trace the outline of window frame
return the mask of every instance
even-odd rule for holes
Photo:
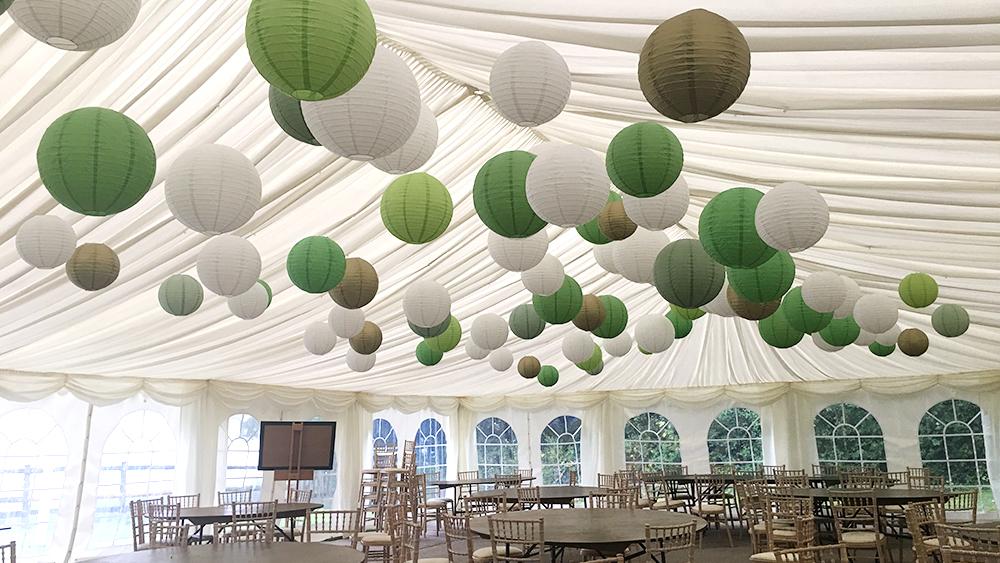
[[[221,458],[219,466],[222,474],[222,491],[229,491],[250,488],[256,495],[261,495],[264,487],[264,472],[256,469],[256,461],[259,457],[260,445],[260,419],[249,412],[236,412],[226,417],[220,427],[220,447]],[[246,453],[248,458],[253,461],[252,465],[231,465],[229,455],[234,452]],[[243,436],[244,422],[247,416],[256,423],[256,434],[248,437]],[[240,434],[234,438],[229,433],[230,422],[234,417],[242,417],[240,425]],[[241,440],[247,443],[247,450],[234,450],[232,445]],[[236,478],[230,476],[230,470],[244,470],[242,477]],[[256,449],[250,448],[250,443],[253,438],[257,440]],[[230,484],[238,480],[240,485]]]
[[[660,471],[667,467],[680,467],[682,463],[679,434],[670,419],[663,415],[654,411],[645,411],[627,419],[623,428],[625,456],[625,468],[634,469],[644,472]],[[668,448],[669,453],[677,461],[657,461],[646,459],[647,450],[652,447],[662,455],[664,447]],[[630,459],[630,444],[635,444],[639,451],[639,459]],[[665,423],[658,433],[653,427],[653,421],[661,421]],[[637,433],[638,438],[629,438],[630,427]],[[643,438],[648,435],[653,435],[653,439]],[[644,423],[644,428],[638,427]]]
[[[814,439],[817,450],[817,460],[821,467],[833,467],[839,470],[859,470],[876,469],[882,471],[888,470],[883,429],[877,418],[867,409],[859,405],[845,401],[827,405],[817,413],[813,419]],[[838,445],[841,440],[856,440],[859,459],[850,459],[842,456]],[[876,459],[867,459],[865,455],[869,449],[864,444],[877,443],[883,457]],[[854,423],[848,422],[848,407],[862,410],[866,414]],[[859,428],[869,418],[879,434],[862,434]],[[830,428],[830,434],[820,434],[820,420]],[[839,408],[840,422],[835,422],[830,411]],[[849,436],[837,435],[838,429],[848,429],[854,433]],[[833,451],[833,459],[825,459],[824,451]],[[821,447],[821,443],[829,441],[828,448]]]
[[[996,510],[992,492],[992,485],[987,467],[988,460],[985,449],[985,434],[983,426],[983,412],[981,407],[976,403],[962,399],[952,398],[935,403],[925,410],[918,423],[917,430],[917,438],[922,466],[929,469],[932,474],[943,476],[947,487],[961,489],[974,487],[980,489],[980,509],[986,511]],[[967,437],[972,444],[973,458],[952,458],[949,452],[949,438],[963,438]],[[953,464],[971,464],[975,467],[977,484],[954,484]],[[952,419],[945,421],[932,412],[942,405],[950,403]],[[975,414],[967,420],[959,419],[958,408],[959,404],[975,407]],[[928,459],[933,450],[928,451],[934,444],[933,440],[940,440],[941,448],[944,454],[944,459]],[[942,425],[941,432],[929,433],[924,431],[925,424],[930,418]],[[947,430],[954,425],[964,427],[968,432],[954,433]],[[973,430],[973,424],[978,420],[980,431]],[[944,471],[939,470],[943,465]],[[980,451],[979,444],[983,446]]]
[[[414,457],[416,465],[416,472],[426,474],[428,483],[447,478],[447,436],[440,421],[432,417],[427,417],[420,422],[415,433],[414,442]],[[433,455],[434,464],[421,463],[426,462],[429,455]]]
[[[476,426],[475,435],[477,467],[479,474],[487,479],[497,474],[508,474],[515,473],[519,467],[518,445],[516,433],[511,425],[505,420],[499,417],[492,416],[482,419]],[[500,463],[488,463],[486,454],[496,449]],[[502,429],[497,432],[498,428]]]
[[[716,467],[724,467],[731,470],[760,470],[763,466],[763,435],[760,414],[756,411],[742,406],[732,406],[724,409],[715,416],[709,426],[706,442],[708,448],[710,468],[714,471]],[[733,452],[733,444],[737,441],[749,441],[751,460],[734,459]],[[718,449],[712,447],[713,443],[724,443],[726,454],[724,460],[713,460]],[[725,425],[720,419],[729,411],[734,411],[736,424],[730,427]],[[713,428],[717,426],[725,428],[726,438],[712,438]],[[747,438],[733,437],[735,431],[743,432]],[[742,423],[741,415],[746,416],[751,415],[747,425]],[[756,429],[756,436],[752,431]]]
[[[581,454],[582,420],[578,417],[571,415],[558,415],[550,420],[543,429],[539,438],[542,478],[542,485],[559,484],[569,484],[569,469],[575,470],[578,478],[582,477]],[[562,450],[561,446],[570,446],[574,452],[574,460],[570,463],[545,463],[546,452],[556,447],[556,458]],[[561,420],[562,431],[557,432],[553,427],[553,423]],[[550,479],[550,473],[547,469],[555,468],[556,474],[555,480]],[[569,440],[562,440],[565,436]]]

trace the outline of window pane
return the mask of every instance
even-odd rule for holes
[[[263,480],[263,473],[257,469],[257,462],[259,455],[259,421],[254,417],[248,414],[235,414],[230,417],[224,428],[226,434],[222,442],[223,449],[222,454],[225,464],[225,490],[252,489],[259,496]]]
[[[762,466],[762,445],[760,419],[757,413],[746,408],[734,407],[722,411],[713,422],[708,432],[708,444],[710,464],[714,468],[734,467],[738,469],[753,469]]]
[[[945,400],[931,407],[922,418],[918,427],[920,451],[924,465],[934,474],[943,476],[950,486],[980,486],[981,505],[984,510],[993,510],[992,497],[986,465],[984,442],[981,423],[982,415],[978,406],[971,402],[958,400]]]
[[[680,446],[679,437],[672,423],[665,417],[656,413],[648,412],[633,417],[627,421],[624,430],[625,457],[627,466],[639,468],[644,471],[655,471],[663,469],[664,465],[680,463]]]
[[[554,484],[568,482],[568,470],[573,469],[579,476],[580,450],[580,437],[582,422],[579,418],[571,416],[559,416],[550,421],[542,433],[540,443],[543,484]]]
[[[814,426],[818,457],[821,464],[826,463],[841,469],[860,469],[864,467],[881,467],[885,465],[884,439],[881,428],[876,419],[865,408],[849,403],[838,403],[825,408],[817,414]],[[822,424],[819,420],[829,420],[832,424]]]

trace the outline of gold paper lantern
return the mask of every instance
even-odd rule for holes
[[[519,360],[517,368],[520,375],[526,379],[531,379],[537,377],[541,369],[540,361],[535,356],[525,356]]]
[[[929,346],[928,336],[922,331],[915,328],[910,328],[902,331],[899,335],[897,341],[898,348],[906,355],[914,357],[919,356],[926,352]]]
[[[618,200],[616,201],[609,201],[598,216],[598,227],[601,232],[611,240],[624,240],[633,234],[637,230],[637,225],[626,215],[624,205],[622,201]]]
[[[768,317],[776,312],[781,303],[780,299],[775,300],[763,303],[757,303],[744,298],[734,291],[731,286],[727,286],[726,297],[729,304],[732,309],[739,317],[750,320],[760,320]]]
[[[370,321],[365,321],[365,324],[359,333],[349,339],[350,346],[356,352],[363,355],[368,355],[373,354],[380,348],[382,341],[382,332],[376,324]]]
[[[120,264],[119,259],[115,252],[106,245],[97,243],[87,243],[79,246],[66,263],[65,267],[68,278],[75,285],[87,291],[97,291],[109,286],[117,279],[120,271]]]
[[[572,320],[573,324],[578,328],[585,331],[590,331],[594,330],[602,324],[606,316],[606,310],[602,301],[595,295],[589,294],[583,296],[583,302],[580,311]]]
[[[358,309],[370,303],[377,293],[379,285],[378,274],[372,265],[363,258],[347,258],[344,276],[339,284],[328,292],[331,298],[339,305],[347,309]]]

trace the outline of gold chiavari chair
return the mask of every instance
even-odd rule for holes
[[[0,563],[16,563],[16,541],[12,541],[9,543],[4,545],[0,545]]]
[[[654,510],[686,511],[687,505],[685,500],[671,497],[667,484],[662,475],[659,480],[648,480],[644,481],[646,493],[646,498],[651,501],[650,508]]]
[[[217,493],[219,506],[226,506],[235,503],[247,503],[252,501],[252,489],[238,489],[240,490],[221,491]]]
[[[542,519],[534,520],[520,520],[506,519],[499,515],[489,517],[490,543],[494,563],[544,563],[547,558],[545,554],[544,524]],[[515,556],[514,546],[520,549],[520,554]]]
[[[774,552],[780,549],[795,549],[814,546],[816,536],[816,529],[811,500],[807,498],[772,496],[766,496],[764,500],[764,519],[768,551],[756,553],[750,556],[750,561],[757,561],[766,562],[775,560]]]
[[[873,550],[879,562],[888,561],[888,549],[887,538],[883,532],[882,517],[872,490],[860,489],[850,492],[831,494],[830,500],[838,543],[843,543],[852,554],[852,559],[857,558],[856,550]]]
[[[188,528],[180,517],[181,504],[153,504],[148,506],[147,515],[149,522],[149,544],[151,548],[166,547],[177,547],[187,545],[188,537]]]
[[[808,476],[806,474],[805,470],[795,470],[783,469],[775,472],[774,477],[774,481],[777,486],[787,486],[792,487],[805,488],[809,486]]]
[[[517,505],[519,510],[528,510],[539,507],[541,503],[541,492],[540,487],[520,487],[516,489],[517,493]]]
[[[906,506],[905,514],[906,524],[912,539],[912,548],[916,563],[929,563],[939,550],[939,541],[936,534],[936,526],[944,521],[943,506],[940,501],[928,501],[913,503]]]
[[[183,508],[191,508],[200,507],[200,493],[195,494],[185,495],[168,495],[166,498],[166,504],[179,504]]]
[[[498,474],[494,475],[494,484],[495,488],[517,488],[521,486],[523,482],[520,475],[515,473],[510,474]]]
[[[426,534],[428,516],[430,513],[433,517],[435,522],[435,535],[439,535],[441,530],[442,522],[441,517],[448,512],[448,499],[444,498],[430,498],[427,493],[427,478],[426,474],[413,474],[411,477],[416,510],[424,531]]]
[[[973,525],[977,524],[978,501],[979,493],[979,488],[972,488],[961,490],[952,490],[944,506],[944,519],[946,523],[951,524]]]
[[[841,544],[808,547],[793,549],[775,551],[775,560],[779,563],[841,563],[850,561],[847,551],[846,546]]]
[[[763,479],[738,482],[734,484],[740,516],[745,525],[751,540],[751,553],[763,552],[767,537],[766,525],[764,521],[764,505],[765,495],[763,490],[766,483]]]
[[[604,474],[598,473],[598,487],[607,489],[614,488],[618,486],[618,477],[614,474]]]
[[[163,503],[163,497],[158,498],[142,499],[133,500],[129,502],[132,532],[133,548],[135,552],[149,548],[148,538],[149,536],[149,521],[147,515],[149,506]]]
[[[277,500],[268,502],[240,502],[232,503],[232,520],[219,527],[214,539],[215,543],[272,543],[275,536],[275,527]]]
[[[911,467],[907,466],[907,473],[910,475],[915,475],[930,476],[930,471],[925,467]]]
[[[944,563],[1000,563],[1000,527],[980,528],[947,524],[937,524],[936,529],[940,547],[941,556]]]
[[[360,534],[362,530],[362,509],[346,510],[330,510],[322,509],[310,512],[310,541],[329,542],[346,541],[351,548],[357,548]]]
[[[460,486],[459,497],[460,498],[471,495],[479,489],[478,485],[472,484],[468,484]],[[458,480],[478,480],[480,476],[478,471],[460,471],[458,474]]]
[[[419,524],[411,521],[404,521],[397,524],[397,530],[396,535],[400,540],[397,542],[398,554],[393,557],[395,563],[449,563],[449,558],[420,558],[420,548],[421,528]]]
[[[446,547],[451,563],[492,563],[493,555],[492,546],[478,548],[474,548],[474,536],[469,530],[469,523],[470,515],[465,514],[461,515],[445,515],[444,520]],[[507,554],[512,557],[518,557],[524,554],[520,547],[509,545],[507,549]]]
[[[685,561],[689,563],[694,563],[694,556],[696,524],[692,522],[688,524],[677,526],[645,526],[645,536],[644,545],[646,552],[655,563],[667,563],[669,553],[676,553],[682,559],[674,559],[671,555],[669,559],[670,563]]]
[[[404,510],[401,504],[395,499],[388,499],[384,512],[385,518],[384,525],[385,531],[364,532],[359,535],[359,539],[365,558],[366,563],[377,561],[381,563],[393,563],[393,550],[398,544],[399,539],[397,534],[399,522],[405,521]]]
[[[714,524],[717,530],[724,525],[730,547],[733,547],[732,531],[733,525],[730,515],[734,507],[733,502],[733,496],[729,493],[730,479],[724,475],[712,475],[697,478],[695,484],[696,497],[690,510],[691,514],[705,519],[710,525]]]
[[[280,526],[290,534],[293,529],[298,526],[299,539],[291,538],[294,541],[310,541],[308,536],[311,532],[309,513],[312,511],[307,510],[305,517],[294,517],[282,518]],[[285,499],[274,499],[278,502],[305,504],[311,503],[313,491],[309,489],[300,489],[294,488],[287,491]],[[280,541],[287,539],[285,535],[279,532],[276,538]],[[295,526],[292,525],[294,520]]]
[[[586,502],[586,508],[615,509],[624,509],[637,508],[632,495],[628,490],[618,489],[614,489],[603,492],[589,495]]]

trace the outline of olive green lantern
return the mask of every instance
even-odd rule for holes
[[[525,340],[530,340],[540,335],[543,331],[546,324],[544,320],[540,317],[531,303],[526,303],[517,306],[513,309],[509,317],[509,322],[510,330],[518,337]]]
[[[735,268],[755,268],[765,263],[776,253],[775,249],[769,246],[761,239],[756,230],[755,217],[756,208],[763,195],[760,191],[750,188],[740,187],[723,191],[712,198],[704,208],[699,219],[699,238],[704,249],[713,260],[725,266]]]
[[[911,273],[904,277],[901,281],[898,288],[898,293],[903,302],[914,308],[923,308],[932,304],[938,298],[939,288],[937,282],[930,275],[923,273]]]
[[[533,356],[525,356],[519,360],[517,369],[520,376],[526,379],[532,379],[538,376],[542,367],[538,359]]]
[[[65,270],[70,281],[76,286],[88,291],[98,291],[111,285],[117,278],[120,272],[120,262],[116,253],[106,245],[98,243],[86,243],[77,247],[65,265]]]
[[[626,307],[622,300],[612,295],[603,295],[598,297],[604,306],[605,312],[605,316],[601,324],[591,331],[596,337],[608,339],[617,337],[625,330],[628,320],[628,312]]]
[[[881,344],[877,342],[872,342],[868,347],[872,354],[882,357],[888,356],[894,352],[896,348],[895,344],[887,346]]]
[[[329,293],[334,302],[347,309],[358,309],[370,303],[374,298],[378,290],[379,282],[377,273],[373,266],[364,259],[354,257],[346,259],[344,274],[341,280]]]
[[[730,287],[740,296],[750,301],[762,303],[781,299],[793,284],[796,270],[794,262],[790,254],[786,252],[776,252],[772,257],[762,264],[754,268],[727,268],[726,272]]]
[[[572,321],[575,326],[581,330],[588,331],[592,331],[601,325],[606,317],[607,312],[600,298],[591,294],[583,295],[583,301],[579,313],[574,317]]]
[[[286,270],[293,284],[307,293],[325,293],[335,288],[343,279],[346,267],[346,258],[344,252],[338,244],[326,236],[310,236],[301,240],[292,247],[286,259]]]
[[[382,196],[380,204],[380,212],[383,223],[389,232],[400,240],[412,244],[423,244],[431,241],[443,234],[450,224],[453,212],[453,202],[448,189],[439,181],[431,175],[421,172],[417,172],[397,177],[386,189]]]
[[[832,346],[846,346],[855,342],[860,335],[861,329],[851,315],[843,318],[831,320],[829,324],[819,332],[820,337],[828,344]]]
[[[795,287],[788,292],[782,301],[779,311],[788,321],[790,325],[799,331],[810,334],[822,330],[833,320],[833,313],[820,313],[807,306],[802,299],[801,287]]]
[[[685,337],[690,333],[693,328],[693,321],[690,319],[681,315],[676,309],[672,308],[665,316],[673,325],[674,329],[675,339],[680,339]]]
[[[427,328],[418,326],[409,321],[407,321],[409,327],[415,334],[424,338],[429,338],[441,335],[448,329],[451,323],[451,317],[444,319],[444,321],[436,326]]]
[[[194,277],[184,274],[178,274],[168,277],[160,286],[158,292],[158,300],[164,311],[175,316],[186,316],[195,312],[202,304],[204,297],[204,291],[200,283]]]
[[[488,160],[480,169],[476,176],[473,187],[473,201],[476,211],[482,222],[492,231],[506,238],[525,238],[542,230],[548,224],[534,212],[528,203],[525,193],[525,181],[528,169],[535,157],[533,153],[516,150],[501,153]]]
[[[543,365],[541,368],[536,378],[541,385],[545,387],[551,387],[557,384],[559,379],[559,373],[557,369],[550,365]]]
[[[560,289],[548,296],[534,295],[531,301],[537,314],[546,322],[552,324],[564,324],[570,322],[579,313],[583,303],[583,295],[579,284],[571,277],[567,275]]]
[[[968,312],[962,306],[954,304],[945,304],[936,308],[932,315],[932,325],[935,331],[939,334],[946,337],[955,337],[960,336],[966,332],[970,325],[970,320]]]
[[[302,115],[301,100],[291,97],[272,85],[269,89],[269,106],[274,120],[287,135],[298,141],[320,147],[320,143],[309,129]]]
[[[613,241],[600,228],[599,223],[600,213],[589,221],[576,227],[577,233],[585,240],[596,245],[603,245]],[[614,202],[621,202],[622,199],[620,195],[610,190],[605,207]]]
[[[443,353],[431,349],[426,342],[422,341],[416,346],[416,357],[419,363],[425,366],[432,366],[438,364],[443,357]]]
[[[666,127],[654,122],[639,122],[628,126],[619,131],[611,141],[606,152],[606,168],[612,183],[624,193],[639,198],[653,197],[665,191],[672,186],[680,175],[683,164],[683,150],[677,137]]]
[[[929,346],[929,341],[927,335],[919,329],[915,328],[909,328],[902,331],[899,335],[897,340],[897,344],[900,350],[908,356],[915,357],[920,356],[926,352]]]
[[[725,269],[709,257],[697,240],[683,239],[671,243],[661,250],[654,263],[654,284],[662,297],[670,303],[686,308],[696,308],[709,303],[720,293],[725,280]]]
[[[447,352],[455,348],[459,343],[461,339],[462,329],[458,319],[451,315],[448,326],[444,332],[436,336],[427,338],[425,341],[428,347],[432,350],[443,353]]]
[[[677,304],[670,303],[670,308],[671,312],[675,312],[678,316],[694,321],[706,314],[706,312],[698,308],[686,308],[675,305]]]
[[[380,348],[383,338],[382,332],[379,326],[370,321],[365,321],[361,331],[349,338],[349,343],[352,349],[359,354],[364,355],[370,355],[375,353]]]
[[[804,333],[792,326],[783,314],[772,314],[772,315],[757,322],[758,331],[763,340],[772,347],[783,349],[795,346],[803,337]]]
[[[779,299],[763,303],[759,303],[746,299],[732,289],[731,285],[726,288],[726,299],[729,306],[736,315],[747,320],[760,320],[769,317],[777,311],[781,303]]]
[[[602,211],[598,214],[597,221],[599,230],[610,240],[623,240],[634,234],[637,229],[637,225],[627,215],[622,201],[613,201],[607,203]]]

